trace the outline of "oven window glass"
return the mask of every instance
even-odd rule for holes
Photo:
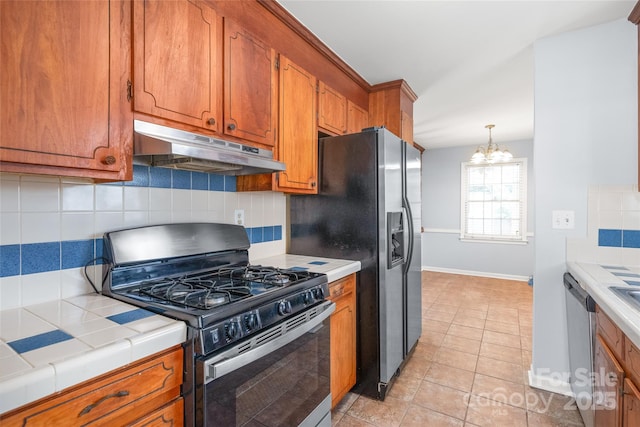
[[[265,426],[274,427],[297,426],[330,394],[330,382],[329,339],[330,327],[328,318],[319,330],[307,333],[281,348],[205,385],[196,415],[196,425],[213,426]]]

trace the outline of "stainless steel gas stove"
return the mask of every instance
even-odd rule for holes
[[[227,224],[202,223],[186,223],[142,227],[104,233],[105,277],[104,294],[166,316],[185,321],[188,326],[188,340],[185,344],[185,374],[183,391],[186,425],[243,425],[249,422],[267,426],[330,425],[329,360],[329,317],[336,306],[326,299],[328,288],[326,275],[302,270],[297,271],[250,264],[248,256],[249,241],[244,227]]]

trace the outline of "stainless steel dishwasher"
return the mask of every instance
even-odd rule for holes
[[[594,412],[592,403],[593,389],[593,384],[591,380],[593,371],[595,328],[595,301],[570,273],[564,273],[564,280],[566,304],[568,344],[570,369],[570,385],[585,426],[590,427],[594,425]]]

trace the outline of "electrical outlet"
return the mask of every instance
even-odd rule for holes
[[[245,217],[244,215],[245,213],[243,209],[236,209],[234,213],[234,223],[238,225],[244,225],[245,223]]]
[[[552,211],[552,229],[575,229],[575,211]]]

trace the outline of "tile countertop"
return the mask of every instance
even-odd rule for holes
[[[346,260],[287,254],[282,254],[266,258],[251,260],[251,264],[276,267],[281,268],[306,270],[317,273],[322,273],[326,274],[329,283],[342,278],[352,273],[360,271],[361,265],[359,261]]]
[[[0,311],[0,414],[34,401],[181,343],[186,339],[186,323],[164,317],[105,296],[90,294],[18,308]]]
[[[609,288],[613,286],[630,288],[640,290],[640,267],[631,267],[574,262],[567,262],[568,270],[604,311],[636,346],[640,347],[640,312],[618,296]]]

